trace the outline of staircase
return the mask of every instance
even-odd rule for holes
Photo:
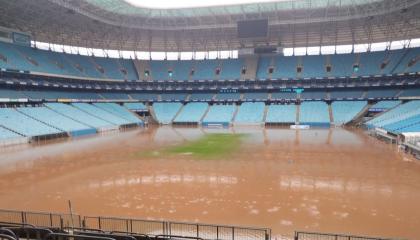
[[[239,107],[241,107],[235,104],[235,110],[232,117],[231,122],[232,123],[233,123],[239,110]]]
[[[298,105],[300,104],[296,105],[296,119],[295,124],[298,125],[300,124],[300,105]]]
[[[109,78],[106,74],[106,72],[104,68],[102,66],[95,62],[93,57],[88,57],[89,61],[94,65],[96,71],[103,77],[107,79],[109,79]],[[98,69],[102,69],[104,71],[103,73]]]
[[[171,123],[175,122],[174,121],[177,117],[182,111],[185,105],[182,105],[178,111],[175,115],[173,119],[172,118]]]
[[[359,126],[363,124],[363,119],[365,115],[366,115],[373,104],[371,103],[369,104],[367,104],[352,120],[348,123],[345,125],[352,125]]]
[[[246,73],[242,75],[242,73],[240,78],[241,80],[250,79],[256,79],[257,71],[258,67],[259,57],[258,55],[249,55],[251,56],[246,56],[244,59],[244,65],[246,68]]]
[[[209,104],[205,112],[201,118],[198,124],[201,124],[204,119],[208,113],[211,107]]]
[[[155,124],[159,125],[159,122],[158,122],[153,108],[152,105],[148,105],[147,107],[151,117],[149,122],[153,124]]]
[[[132,60],[134,64],[135,69],[139,78],[139,80],[146,81],[150,81],[152,78],[152,72],[151,70],[149,61],[143,60]],[[145,76],[145,70],[148,70],[149,72],[149,76]]]

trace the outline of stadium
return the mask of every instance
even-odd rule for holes
[[[334,240],[420,239],[420,234],[420,0],[192,0],[0,0],[0,240]]]

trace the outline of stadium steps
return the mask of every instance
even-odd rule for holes
[[[23,112],[19,111],[19,109],[17,108],[14,109],[21,114],[26,116],[34,120],[50,127],[54,129],[56,129],[62,132],[67,132],[65,131],[47,123],[37,119],[38,118],[35,118],[30,115],[26,114]]]
[[[92,126],[88,123],[79,121],[76,119],[69,116],[67,116],[57,111],[52,108],[51,108],[44,104],[43,106],[44,106],[49,109],[57,113],[58,114],[71,119],[74,121],[87,126],[91,128],[95,128],[96,130],[96,127]]]
[[[244,93],[241,93],[239,99],[239,100],[243,100],[244,98]]]
[[[97,93],[100,98],[101,96],[101,99],[106,99],[102,94],[98,93]]]
[[[150,105],[148,105],[147,108],[149,112],[151,117],[150,119],[152,120],[151,123],[159,125],[159,122],[157,120],[153,107]]]
[[[186,99],[185,97],[185,101],[189,101],[191,97],[191,94],[187,94]]]
[[[92,105],[103,110],[113,115],[115,115],[128,121],[132,121],[131,120],[124,117],[125,116],[121,116],[117,114],[115,113],[117,112],[113,112],[106,108],[104,108],[100,106],[94,104]],[[133,113],[132,111],[128,110],[131,114],[137,118],[138,118],[138,115]]]
[[[179,109],[178,111],[173,118],[170,123],[172,124],[174,121],[183,110],[183,109],[185,106],[186,105],[182,105]]]
[[[14,133],[23,137],[27,137],[26,136],[18,132],[14,131],[14,130],[7,127],[3,125],[0,125],[0,127],[1,127]]]
[[[127,75],[126,75],[122,72],[120,71],[122,70],[128,71],[127,70],[122,64],[121,65],[120,58],[116,58],[118,59],[115,59],[117,63],[119,71],[121,72],[121,75],[124,76],[124,79],[127,80]]]
[[[361,96],[362,99],[366,99],[368,91],[363,91],[362,95]]]
[[[66,55],[66,54],[61,55],[63,56],[63,60],[64,60],[72,67],[78,72],[79,72],[85,77],[89,77],[85,72],[85,71],[81,71],[77,68],[75,63],[69,58]],[[82,69],[84,70],[84,68]]]
[[[403,92],[404,90],[401,89],[394,97],[394,98],[398,98]]]
[[[400,65],[404,60],[409,52],[410,52],[411,48],[406,48],[406,49],[404,53],[398,61],[394,66],[390,72],[390,74],[394,74],[395,71]]]
[[[298,125],[300,124],[300,104],[296,104],[296,117],[295,124]]]
[[[366,116],[366,115],[373,104],[372,103],[368,103],[351,121],[346,124],[347,125],[359,125],[363,124],[364,116]]]
[[[199,122],[199,124],[201,124],[208,113],[211,107],[211,106],[209,103],[205,112],[201,118]]]
[[[72,104],[71,105],[71,106],[81,111],[94,117],[102,120],[108,123],[113,126],[117,125],[107,120],[102,118],[99,116],[93,114],[87,111]],[[91,105],[93,106],[103,111],[104,111],[104,110],[100,108],[95,106],[96,105]]]
[[[88,57],[88,60],[92,63],[95,68],[95,69],[103,78],[110,79],[107,75],[105,70],[100,64],[96,63],[93,57]],[[104,69],[104,73],[101,72],[97,69],[100,68]]]
[[[272,94],[273,93],[268,93],[267,98],[267,100],[271,100]]]
[[[249,56],[245,57],[244,64],[243,68],[244,66],[246,69],[246,73],[242,75],[242,73],[240,79],[244,80],[249,79],[256,79],[257,72],[258,68],[259,60],[259,56],[257,55],[254,56]]]
[[[325,99],[331,99],[331,95],[330,92],[326,92]]]
[[[235,104],[234,103],[235,107],[235,110],[232,117],[231,122],[234,122],[236,118],[236,116],[239,110],[239,106]]]
[[[334,118],[333,114],[332,105],[330,104],[329,103],[328,107],[330,122],[330,124],[334,123]]]

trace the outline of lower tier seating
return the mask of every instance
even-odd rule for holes
[[[157,121],[161,124],[171,124],[176,115],[179,111],[182,106],[182,104],[178,102],[174,102],[176,103],[154,103],[153,106],[154,113]]]
[[[275,104],[268,106],[268,109],[266,119],[266,123],[273,123],[271,124],[280,123],[293,123],[293,125],[296,121],[296,116],[297,110],[296,105],[292,104],[288,105]]]
[[[339,125],[341,124],[345,124],[349,122],[355,118],[358,113],[360,113],[367,104],[367,102],[365,101],[334,101],[331,106],[332,110],[334,123]]]
[[[230,124],[232,121],[233,116],[236,109],[236,105],[212,105],[203,120],[203,124]]]
[[[315,101],[311,102],[303,102],[300,107],[300,118],[299,120],[300,124],[315,125],[323,126],[325,125],[329,125],[330,121],[328,106],[325,102],[321,101]]]
[[[193,102],[185,105],[182,110],[175,119],[173,123],[199,123],[208,109],[209,105],[207,103],[197,102]]]
[[[262,123],[263,121],[265,108],[265,104],[262,102],[256,102],[254,103],[250,102],[246,102],[239,106],[238,112],[235,119],[235,123]]]

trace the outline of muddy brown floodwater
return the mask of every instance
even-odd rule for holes
[[[420,239],[420,162],[398,151],[396,147],[373,139],[360,130],[331,129],[305,130],[242,128],[219,130],[188,128],[159,127],[98,136],[37,146],[29,145],[0,149],[0,208],[37,211],[67,212],[67,200],[71,200],[75,212],[84,215],[99,215],[201,222],[210,223],[270,227],[274,236],[289,236],[296,230],[350,233],[355,234]],[[147,157],[135,154],[144,151],[158,151],[162,147],[198,138],[207,132],[240,132],[249,134],[238,151],[227,159],[207,160],[196,160],[193,156],[181,155],[177,157]]]

